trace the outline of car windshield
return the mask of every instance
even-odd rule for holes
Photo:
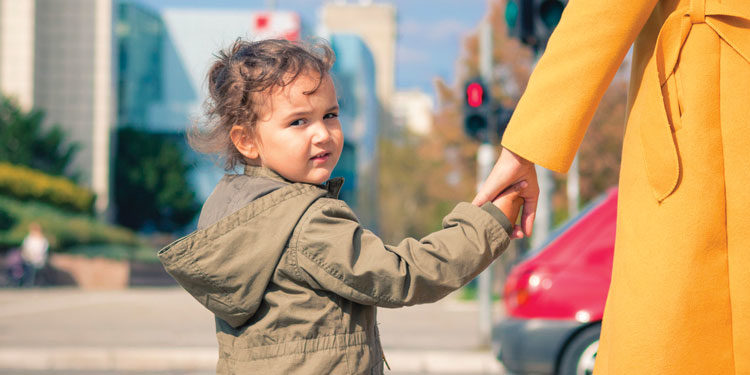
[[[545,248],[562,234],[579,221],[583,217],[593,210],[593,208],[598,206],[606,199],[608,194],[605,193],[593,200],[588,204],[575,216],[571,218],[556,228],[553,232],[549,234],[544,242],[539,246],[526,253],[521,259],[524,260],[536,255],[543,249]]]

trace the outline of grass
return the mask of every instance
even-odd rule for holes
[[[478,289],[475,282],[471,282],[459,290],[458,299],[462,301],[474,301],[478,300]],[[500,295],[496,293],[492,293],[492,301],[500,301]]]

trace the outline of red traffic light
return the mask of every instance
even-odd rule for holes
[[[467,86],[466,93],[467,102],[470,107],[476,108],[481,106],[483,102],[483,86],[476,82],[473,82]]]

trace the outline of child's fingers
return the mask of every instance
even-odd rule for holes
[[[524,237],[524,233],[520,226],[519,225],[515,225],[512,231],[511,239],[519,239]]]
[[[524,204],[523,193],[528,185],[527,181],[521,181],[510,186],[506,189],[498,196],[492,202],[504,213],[511,223],[515,223],[522,205]]]

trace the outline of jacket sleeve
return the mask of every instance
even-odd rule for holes
[[[567,172],[599,103],[625,56],[656,4],[658,0],[570,0],[563,13],[560,22],[550,38],[545,52],[539,61],[517,106],[502,140],[502,145],[517,154],[535,163],[552,170],[563,173]]]
[[[443,229],[433,233],[420,240],[409,238],[404,240],[397,246],[386,245],[373,233],[362,228],[355,215],[345,203],[334,199],[320,199],[305,214],[290,241],[289,250],[296,253],[296,271],[300,279],[316,289],[327,290],[360,304],[396,307],[437,301],[452,291],[462,286],[475,277],[508,247],[510,224],[500,210],[491,205],[480,208],[467,203],[461,203],[443,219]]]

